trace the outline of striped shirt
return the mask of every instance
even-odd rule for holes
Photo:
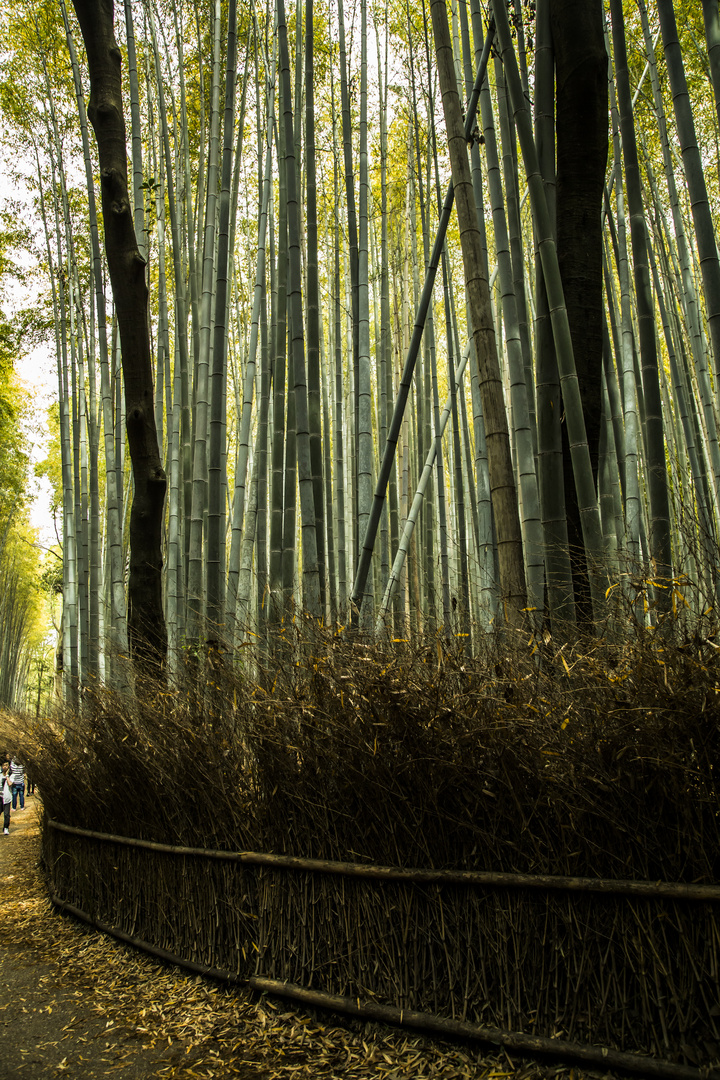
[[[11,763],[10,770],[12,773],[12,784],[24,784],[25,780],[25,773],[24,766],[16,761],[14,759]]]

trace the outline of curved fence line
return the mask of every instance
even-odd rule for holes
[[[245,851],[225,851],[167,844],[99,832],[47,820],[42,839],[54,904],[108,934],[194,972],[335,1010],[446,1035],[460,1035],[516,1050],[620,1069],[637,1075],[720,1080],[720,1020],[715,1011],[720,995],[720,886],[672,882],[628,881],[472,871],[409,869]]]
[[[106,842],[176,855],[236,862],[247,865],[264,866],[378,880],[413,882],[424,884],[452,884],[467,886],[588,892],[615,895],[657,897],[706,902],[720,901],[720,886],[671,882],[624,879],[605,879],[483,871],[430,870],[419,868],[406,869],[386,866],[315,859],[248,851],[237,852],[169,845],[69,826],[49,819],[46,824],[54,830]]]
[[[385,1006],[378,1003],[330,994],[258,975],[243,977],[231,972],[195,963],[99,921],[80,909],[52,895],[51,900],[54,905],[100,931],[158,958],[202,976],[237,985],[247,985],[258,992],[278,996],[313,1007],[447,1037],[458,1037],[504,1048],[518,1053],[614,1069],[635,1075],[666,1080],[720,1080],[720,1070],[698,1068],[624,1052],[605,1047],[580,1044],[566,1040],[533,1036],[523,1033],[483,1027],[466,1021],[452,1020],[431,1014]]]

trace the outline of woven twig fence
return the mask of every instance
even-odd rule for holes
[[[290,983],[326,995],[435,1016],[452,1025],[521,1033],[520,1042],[598,1044],[620,1052],[616,1065],[652,1075],[653,1069],[623,1064],[622,1058],[639,1053],[670,1062],[654,1075],[699,1076],[720,1058],[720,886],[547,877],[503,873],[406,870],[242,852],[212,851],[153,843],[79,829],[50,821],[44,831],[44,852],[55,902],[122,937],[200,969],[218,972],[268,988]],[[614,1063],[603,1050],[606,1067]]]

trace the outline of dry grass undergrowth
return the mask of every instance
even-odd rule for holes
[[[551,641],[538,647],[521,637],[474,658],[440,638],[415,649],[406,643],[370,644],[346,635],[323,634],[299,622],[282,628],[272,657],[245,655],[243,668],[216,654],[212,663],[188,662],[174,684],[138,680],[135,695],[123,698],[103,689],[86,692],[81,716],[64,714],[27,732],[21,746],[53,818],[66,823],[164,842],[401,865],[706,882],[720,882],[720,799],[716,783],[720,744],[720,662],[712,639],[676,644],[650,633],[622,644],[592,641],[556,648]]]

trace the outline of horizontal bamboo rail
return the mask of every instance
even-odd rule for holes
[[[720,1070],[702,1070],[695,1067],[663,1061],[609,1048],[483,1027],[470,1022],[440,1017],[432,1014],[411,1011],[307,989],[258,976],[251,976],[248,982],[253,989],[291,999],[312,1006],[325,1008],[355,1016],[430,1032],[444,1037],[451,1036],[478,1041],[524,1054],[599,1066],[604,1070],[611,1069],[648,1077],[661,1077],[670,1080],[720,1080]]]
[[[97,929],[163,960],[200,975],[231,983],[248,985],[256,991],[286,998],[310,1006],[430,1033],[444,1037],[456,1037],[502,1047],[517,1053],[579,1063],[660,1080],[720,1080],[720,1070],[698,1068],[598,1046],[483,1027],[473,1023],[440,1017],[432,1014],[413,1011],[309,989],[294,984],[255,975],[247,978],[232,972],[202,965],[160,948],[100,921],[82,910],[52,894],[51,901],[55,906]]]
[[[355,877],[379,881],[450,885],[487,888],[532,889],[550,891],[583,892],[704,902],[720,901],[720,885],[656,881],[590,878],[483,871],[432,870],[417,868],[401,868],[377,865],[302,858],[284,855],[246,851],[227,851],[170,845],[83,829],[48,820],[47,825],[55,830],[104,842],[181,856],[222,860],[271,868]]]

